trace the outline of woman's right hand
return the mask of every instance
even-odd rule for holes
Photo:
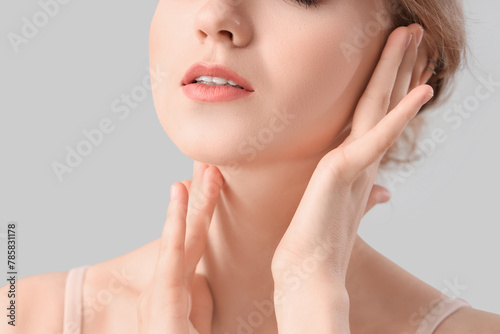
[[[215,167],[195,162],[192,186],[189,180],[173,184],[171,190],[171,198],[168,208],[167,217],[162,234],[160,248],[154,274],[149,285],[139,297],[138,310],[138,318],[139,334],[207,334],[211,332],[211,324],[213,304],[212,296],[207,282],[204,276],[195,273],[195,269],[203,254],[205,248],[209,226],[220,190],[223,184],[223,178],[219,170]]]

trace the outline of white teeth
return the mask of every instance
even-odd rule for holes
[[[197,78],[196,77],[196,81],[202,81],[209,82],[213,82],[213,77],[207,76],[201,76]]]
[[[222,85],[224,85],[228,83],[228,80],[223,78],[213,77],[212,81],[217,84]]]
[[[232,80],[228,80],[224,78],[207,76],[201,76],[197,78],[196,77],[195,81],[207,84],[218,85],[230,85],[238,88],[242,88],[243,87],[239,86],[234,82]]]
[[[225,78],[206,76],[201,76],[197,78],[196,77],[195,82],[208,85],[213,85],[230,86],[241,89],[245,89],[244,88],[236,84],[234,81],[225,79]]]

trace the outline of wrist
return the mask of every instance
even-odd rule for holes
[[[349,308],[350,302],[349,295],[346,287],[344,281],[329,276],[317,277],[302,277],[290,275],[282,277],[280,280],[275,280],[274,289],[274,303],[276,308],[285,308],[296,303],[304,305],[304,303],[311,303],[316,310],[318,307]]]
[[[332,282],[326,285],[310,281],[293,288],[290,284],[284,285],[276,285],[274,299],[275,311],[279,332],[288,333],[349,333],[349,313],[350,305],[349,296],[344,285],[338,282]]]
[[[308,268],[307,266],[292,265],[288,265],[285,270],[283,267],[281,270],[272,270],[272,275],[274,282],[274,286],[284,290],[297,290],[300,286],[306,285],[310,288],[316,288],[330,290],[333,288],[336,290],[345,290],[345,285],[347,268],[339,269],[318,265],[312,268]]]

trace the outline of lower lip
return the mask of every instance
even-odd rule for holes
[[[225,102],[230,101],[241,98],[247,96],[253,92],[247,90],[228,86],[216,85],[209,85],[197,83],[189,84],[182,87],[184,94],[191,99],[199,101],[208,102]]]

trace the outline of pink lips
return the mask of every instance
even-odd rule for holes
[[[250,84],[244,79],[230,69],[222,65],[206,64],[208,63],[199,62],[190,67],[182,79],[182,88],[185,95],[194,100],[208,102],[225,102],[247,96],[254,91]],[[244,89],[229,86],[213,85],[208,85],[200,83],[193,83],[199,76],[207,76],[223,78],[234,82]]]

